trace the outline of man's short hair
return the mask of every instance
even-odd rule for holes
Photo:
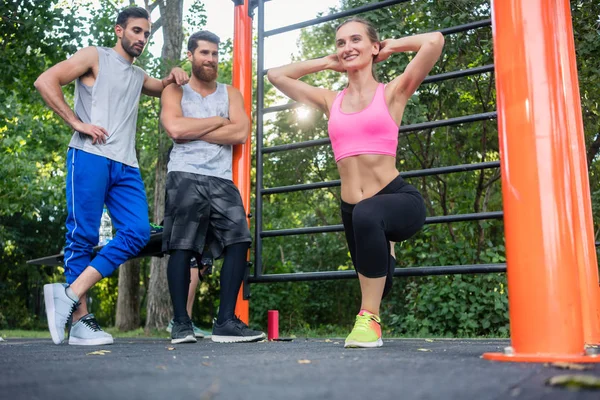
[[[127,7],[121,11],[118,15],[117,19],[116,24],[122,26],[120,27],[126,28],[129,18],[143,18],[149,20],[150,18],[149,14],[148,14],[147,10],[141,7]]]
[[[219,45],[221,39],[217,35],[209,31],[204,30],[193,33],[190,37],[188,41],[188,51],[193,53],[198,46],[198,41],[205,41]]]

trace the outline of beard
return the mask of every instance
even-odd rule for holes
[[[218,75],[217,65],[212,63],[206,63],[201,65],[193,64],[192,67],[192,71],[194,76],[198,79],[205,82],[211,82],[215,81]]]
[[[129,39],[128,40],[124,34],[121,40],[121,44],[124,51],[130,56],[134,58],[136,58],[140,56],[143,51],[143,45],[141,50],[135,47],[133,43]]]

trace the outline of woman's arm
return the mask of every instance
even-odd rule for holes
[[[298,79],[304,76],[313,73],[329,69],[341,72],[343,71],[339,63],[336,55],[331,55],[322,58],[294,63],[270,69],[267,74],[269,81],[277,88],[286,95],[294,100],[308,105],[329,114],[329,109],[337,93],[326,89],[314,87]]]
[[[400,101],[405,103],[411,96],[429,73],[441,55],[444,43],[444,38],[442,34],[438,32],[434,32],[396,39],[389,39],[381,42],[381,49],[379,54],[375,60],[377,62],[383,61],[393,54],[400,52],[417,52],[406,68],[404,72],[389,83],[386,90],[392,94],[392,101]]]

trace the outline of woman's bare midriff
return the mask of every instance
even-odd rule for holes
[[[351,204],[355,204],[364,199],[372,197],[387,185],[399,175],[395,165],[396,161],[395,156],[366,154],[343,158],[337,164],[338,169],[341,181],[341,197],[344,202]]]

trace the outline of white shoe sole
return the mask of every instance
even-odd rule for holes
[[[211,335],[211,341],[219,343],[237,343],[254,342],[259,341],[265,338],[266,336],[263,332],[261,335],[251,336],[231,336]]]
[[[64,328],[63,331],[63,339],[61,339],[58,330],[56,329],[55,312],[55,307],[53,295],[53,284],[48,284],[44,286],[44,299],[47,318],[49,330],[54,344],[61,344],[64,339]]]
[[[347,348],[374,348],[381,347],[383,344],[381,337],[375,342],[364,342],[350,341],[346,341],[344,347]]]
[[[93,346],[102,345],[109,345],[114,343],[113,336],[109,337],[105,337],[92,339],[83,339],[75,337],[69,337],[69,342],[68,340],[69,345]]]
[[[195,343],[197,342],[196,338],[192,335],[189,335],[184,338],[172,339],[171,342],[172,344],[189,343]]]

